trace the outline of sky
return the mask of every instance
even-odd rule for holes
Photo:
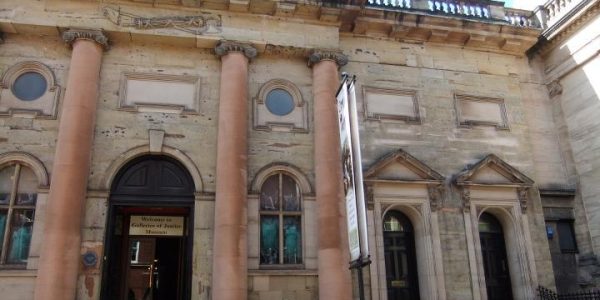
[[[536,6],[544,4],[545,0],[505,0],[505,6],[508,7],[523,9],[533,10]]]

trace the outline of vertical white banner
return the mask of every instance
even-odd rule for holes
[[[361,250],[359,233],[358,216],[355,193],[354,171],[352,138],[348,102],[348,89],[347,78],[344,79],[337,96],[337,101],[340,141],[340,146],[342,157],[343,179],[346,205],[346,209],[348,229],[349,246],[351,261],[357,261],[361,256]]]
[[[361,256],[363,259],[363,263],[369,261],[368,235],[367,228],[366,205],[363,181],[362,162],[362,157],[360,147],[360,143],[358,119],[355,88],[355,76],[350,81],[348,89],[348,105],[350,121],[352,153],[354,172],[354,182],[356,194],[357,217],[358,221],[359,232],[361,252]]]

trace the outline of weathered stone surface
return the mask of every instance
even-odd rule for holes
[[[209,300],[212,295],[212,267],[215,215],[216,164],[221,62],[212,49],[220,39],[252,44],[258,52],[249,65],[248,78],[247,152],[248,190],[261,169],[270,164],[281,163],[295,166],[315,186],[313,78],[305,57],[313,49],[335,49],[346,55],[348,63],[339,70],[357,76],[357,97],[364,169],[391,151],[403,149],[446,178],[437,213],[438,238],[432,233],[427,236],[441,254],[437,257],[443,270],[440,282],[445,282],[443,299],[472,299],[474,295],[469,254],[462,190],[453,183],[454,176],[492,152],[536,182],[530,192],[526,214],[530,247],[538,285],[554,287],[552,260],[545,231],[544,212],[538,188],[579,188],[572,202],[575,231],[580,253],[598,253],[600,249],[600,175],[597,133],[600,129],[598,93],[600,61],[597,57],[566,74],[566,70],[583,62],[570,51],[579,49],[582,58],[587,39],[598,34],[597,20],[592,20],[589,27],[540,57],[526,58],[523,52],[479,48],[477,38],[465,46],[408,40],[400,28],[390,33],[370,24],[354,34],[327,20],[350,17],[350,11],[338,11],[334,8],[322,13],[298,5],[293,13],[271,10],[275,16],[260,14],[270,10],[269,6],[239,1],[233,3],[185,1],[184,6],[218,9],[222,18],[222,31],[211,35],[196,36],[169,28],[147,30],[119,27],[102,17],[100,4],[86,1],[26,1],[8,0],[0,5],[0,29],[5,32],[0,49],[0,73],[18,61],[36,60],[51,68],[59,85],[65,88],[71,53],[60,38],[60,32],[69,27],[103,28],[112,42],[111,49],[103,54],[94,140],[82,232],[82,249],[91,245],[103,247],[110,192],[111,179],[125,162],[137,155],[155,153],[188,158],[200,177],[203,189],[197,191],[194,212],[192,299]],[[260,226],[258,194],[248,192],[248,299],[318,299],[318,203],[312,191],[304,196],[302,207],[304,268],[300,270],[262,270],[259,264]],[[180,114],[159,106],[143,111],[129,111],[118,108],[124,72],[200,77],[199,112]],[[279,77],[296,85],[308,107],[308,133],[254,131],[252,100],[265,82]],[[52,170],[60,114],[56,120],[18,117],[0,117],[0,152],[25,151],[40,159],[50,174],[61,170]],[[387,89],[406,89],[416,91],[421,121],[417,124],[396,120],[374,120],[365,118],[363,87]],[[503,99],[509,129],[501,130],[491,126],[458,127],[455,98],[456,93]],[[0,269],[0,293],[11,299],[28,299],[32,296],[43,227],[44,201],[39,201],[34,237],[27,275]],[[163,16],[196,13],[201,10],[160,4],[155,7],[141,2],[123,2],[123,7],[142,15]],[[98,273],[90,274],[80,271],[77,296],[81,299],[98,299],[101,279]],[[375,263],[366,271],[372,299],[383,299],[385,294],[385,268],[376,268]],[[404,199],[427,197],[426,188],[411,186],[402,188]],[[560,77],[562,93],[549,95],[546,84]],[[373,251],[383,251],[383,241],[370,226]],[[579,276],[594,284],[594,268],[587,264]],[[376,226],[380,226],[385,211],[371,211]],[[164,132],[162,142],[149,137],[149,132]],[[295,51],[266,51],[267,45]],[[384,193],[395,189],[389,185],[381,188]],[[389,39],[394,33],[405,42]]]

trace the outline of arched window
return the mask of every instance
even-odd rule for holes
[[[0,167],[0,264],[5,265],[23,265],[27,263],[31,241],[37,196],[38,182],[36,175],[29,167],[17,162],[13,162]]]
[[[278,265],[285,264],[290,265],[302,263],[302,253],[301,192],[295,180],[284,173],[277,173],[267,178],[262,185],[260,196],[260,265]]]
[[[479,229],[482,257],[484,268],[487,294],[489,300],[509,300],[513,299],[512,294],[511,282],[509,273],[505,242],[502,227],[499,221],[491,213],[483,213],[479,220]]]
[[[385,215],[383,226],[386,275],[388,298],[390,300],[400,300],[419,299],[418,275],[417,272],[415,243],[413,227],[409,219],[403,214],[397,211],[391,211]]]

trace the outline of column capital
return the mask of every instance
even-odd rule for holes
[[[232,52],[239,52],[245,55],[249,60],[255,58],[257,55],[257,50],[254,46],[247,44],[232,41],[220,40],[215,47],[215,54],[220,57],[224,56]]]
[[[328,60],[332,61],[336,63],[338,67],[342,67],[348,63],[348,57],[340,51],[336,50],[323,50],[317,49],[311,51],[308,58],[308,65],[311,67],[319,62],[324,60]]]
[[[67,43],[72,46],[73,43],[78,39],[83,39],[92,41],[98,44],[105,50],[109,50],[108,38],[102,30],[78,29],[68,29],[67,31],[63,32],[62,37],[65,43]]]

